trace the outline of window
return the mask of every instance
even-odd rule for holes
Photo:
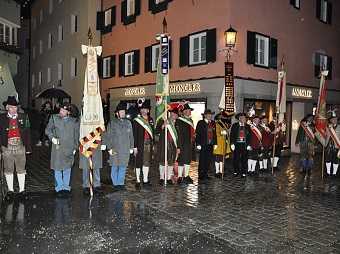
[[[198,34],[189,37],[190,42],[189,49],[190,47],[189,56],[189,63],[190,65],[204,63],[206,60],[206,32],[205,32]]]
[[[63,80],[63,65],[62,63],[58,63],[58,85],[62,84],[61,83],[61,80]]]
[[[132,51],[119,55],[119,76],[128,76],[132,75],[139,74],[139,65],[140,51],[138,50],[134,50],[136,51]]]
[[[151,71],[157,71],[158,59],[159,59],[160,51],[160,45],[153,45],[152,48],[152,64]]]
[[[111,77],[110,76],[110,57],[105,57],[107,58],[103,58],[103,78]]]
[[[277,69],[277,40],[266,35],[265,35],[250,31],[247,31],[247,63],[258,67],[271,68]]]
[[[40,10],[40,23],[42,23],[44,17],[44,13],[43,10]]]
[[[317,19],[318,19],[322,22],[327,24],[331,24],[332,14],[332,3],[331,3],[326,0],[317,0]]]
[[[135,14],[135,0],[127,0],[127,16],[129,16]]]
[[[33,25],[34,31],[36,29],[37,21],[35,17],[33,20]]]
[[[290,4],[294,6],[295,7],[293,8],[300,9],[300,0],[290,0]]]
[[[136,16],[140,15],[141,7],[141,0],[124,0],[121,4],[121,21],[125,26],[133,23],[136,22]]]
[[[104,25],[107,26],[111,24],[111,15],[112,11],[113,10],[109,9],[105,11],[105,18]]]
[[[64,41],[63,40],[63,26],[61,25],[59,25],[58,30],[58,42]]]
[[[52,81],[52,71],[51,67],[48,67],[47,70],[47,83],[51,83]]]
[[[59,0],[59,3],[60,5],[63,1],[64,0]]]
[[[42,84],[42,73],[40,70],[39,73],[38,79],[39,79],[38,81],[38,85],[41,86]]]
[[[155,44],[145,48],[145,61],[144,65],[145,69],[145,73],[157,71],[158,60],[160,53],[160,44],[158,43],[156,44]],[[172,67],[172,42],[173,41],[169,40],[169,49],[168,47],[169,53],[168,51],[169,69],[173,68]]]
[[[0,42],[3,42],[10,45],[15,45],[16,43],[14,40],[16,36],[16,27],[11,24],[10,24],[3,20],[1,20],[0,23]]]
[[[36,55],[36,48],[37,47],[33,46],[32,53],[32,58],[35,59]]]
[[[155,3],[158,4],[162,2],[164,2],[164,0],[155,0]]]
[[[53,11],[53,4],[54,0],[49,0],[49,13],[50,15]]]
[[[43,42],[41,39],[39,42],[39,54],[42,54],[43,52]]]
[[[71,59],[71,77],[77,77],[77,56],[73,56]]]
[[[168,3],[172,1],[173,0],[149,0],[149,12],[150,10],[152,14],[155,14],[164,11],[168,9]]]
[[[36,75],[32,74],[32,78],[31,85],[32,88],[35,87],[35,76]]]
[[[48,38],[48,48],[52,48],[52,33],[49,33]]]
[[[116,25],[116,6],[113,6],[113,7],[104,11],[98,12],[97,13],[97,21],[96,28],[97,30],[101,30],[102,34],[104,34],[108,33],[112,31],[112,27]]]
[[[316,52],[315,55],[315,77],[319,77],[320,72],[322,69],[330,71],[328,73],[327,79],[329,80],[332,80],[332,57],[329,56],[319,52]]]
[[[78,31],[78,15],[76,14],[72,14],[71,17],[71,32],[72,34]]]

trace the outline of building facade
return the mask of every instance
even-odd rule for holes
[[[81,46],[83,44],[88,45],[88,31],[91,27],[92,35],[92,42],[94,46],[100,45],[100,34],[96,29],[96,13],[101,10],[101,0],[76,0],[72,1],[54,0],[35,0],[31,7],[31,43],[30,66],[30,92],[31,107],[39,109],[43,101],[35,96],[40,92],[51,87],[61,89],[71,96],[71,100],[76,106],[80,107],[83,93],[86,62],[86,57],[82,55]]]
[[[162,21],[166,18],[168,32],[171,36],[170,49],[170,89],[172,101],[188,100],[195,109],[197,119],[206,107],[217,111],[225,81],[225,72],[226,50],[224,32],[231,26],[238,31],[235,47],[231,54],[231,60],[234,64],[235,86],[235,103],[237,112],[271,116],[275,111],[275,102],[277,90],[277,75],[282,59],[287,73],[287,134],[286,144],[294,153],[299,151],[293,146],[297,130],[296,125],[306,114],[314,111],[318,98],[319,80],[318,75],[322,65],[330,71],[326,83],[328,108],[339,108],[340,100],[340,62],[339,35],[340,17],[334,14],[340,10],[339,1],[323,0],[260,0],[256,1],[242,0],[234,1],[230,0],[213,2],[204,0],[180,1],[162,0],[103,0],[103,9],[97,15],[97,27],[102,33],[103,58],[101,64],[102,86],[102,96],[109,98],[112,110],[121,101],[129,103],[143,97],[151,102],[154,110],[155,104],[156,64],[159,53],[159,44],[155,35],[163,32]]]

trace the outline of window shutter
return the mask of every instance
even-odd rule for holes
[[[127,0],[124,0],[121,4],[121,22],[122,22],[126,19],[127,15]]]
[[[135,16],[136,16],[140,15],[141,11],[141,0],[135,0]]]
[[[327,60],[327,68],[329,72],[327,78],[327,79],[332,80],[332,57],[329,57],[328,55]]]
[[[114,55],[112,55],[110,59],[110,77],[115,77],[115,73],[116,61],[116,56]]]
[[[256,45],[255,37],[255,33],[250,31],[247,31],[247,63],[250,64],[255,64],[255,43]]]
[[[122,54],[120,55],[119,56],[119,77],[124,76],[125,74],[125,56],[126,55]]]
[[[207,31],[206,50],[206,61],[209,62],[215,62],[216,60],[216,28],[212,29]]]
[[[315,63],[315,71],[314,76],[317,77],[319,76],[320,68],[321,70],[320,65],[321,65],[320,60],[320,53],[315,53],[315,59],[314,57]]]
[[[148,10],[151,11],[152,11],[154,6],[155,6],[155,0],[149,0],[148,5]]]
[[[96,30],[102,30],[104,26],[104,16],[105,16],[104,12],[97,12],[97,19]]]
[[[270,68],[277,69],[277,46],[278,44],[277,39],[271,38],[270,39],[270,51],[269,66]]]
[[[316,3],[316,18],[320,20],[321,18],[320,13],[321,15],[321,0],[317,0]]]
[[[147,73],[151,71],[152,56],[151,51],[151,46],[147,46],[149,47],[145,47],[145,55],[144,72]]]
[[[169,59],[169,69],[173,68],[172,67],[172,43],[173,45],[172,40],[169,40],[169,55],[168,53]]]
[[[189,37],[187,36],[180,38],[180,60],[179,65],[180,67],[187,66],[188,66],[189,50]]]
[[[111,9],[111,27],[115,26],[116,24],[116,6],[113,6]]]
[[[332,21],[332,3],[328,2],[327,3],[327,24],[331,25]]]
[[[290,0],[290,4],[294,6],[295,8],[295,0]]]
[[[97,60],[98,70],[98,74],[99,78],[103,78],[103,58],[98,58]]]
[[[140,50],[135,50],[134,53],[134,74],[139,74],[140,72]]]

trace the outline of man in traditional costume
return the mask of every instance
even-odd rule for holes
[[[152,187],[152,185],[148,179],[149,169],[151,165],[152,161],[152,157],[154,137],[154,126],[153,119],[148,116],[151,107],[149,102],[147,100],[141,105],[140,110],[141,116],[134,118],[133,123],[134,145],[134,153],[136,156],[136,189],[141,189],[140,180],[140,172],[142,167],[143,173],[143,185],[148,187]]]
[[[227,129],[226,125],[221,121],[221,118],[222,112],[215,116],[216,133],[217,141],[217,148],[212,152],[215,156],[215,177],[220,178],[222,178],[223,166],[223,156],[225,156],[227,143],[226,145],[226,137],[227,133],[226,129]]]
[[[250,144],[251,138],[251,131],[249,125],[245,122],[247,122],[246,115],[243,113],[239,113],[234,116],[239,121],[233,124],[231,129],[230,138],[230,143],[231,149],[234,153],[234,172],[233,176],[236,177],[241,174],[241,177],[244,178],[246,177],[247,157],[247,153],[251,148]],[[240,172],[240,166],[239,164],[241,160],[242,167]]]
[[[20,104],[14,96],[8,96],[7,101],[3,102],[3,104],[8,112],[0,115],[0,147],[4,162],[5,172],[4,172],[7,184],[8,191],[5,198],[8,202],[14,200],[14,190],[13,186],[14,178],[14,166],[16,169],[19,187],[19,196],[23,201],[28,199],[25,189],[25,179],[26,171],[25,167],[26,163],[26,154],[32,153],[32,145],[29,117],[23,113],[18,113],[18,108]]]
[[[325,158],[326,164],[327,176],[331,176],[332,178],[336,178],[337,170],[338,170],[340,153],[339,151],[340,145],[340,126],[338,123],[338,118],[333,110],[331,116],[329,119],[329,123],[326,128],[326,138],[325,145],[326,143],[325,152]]]
[[[280,170],[278,166],[278,162],[281,156],[281,151],[283,150],[284,140],[284,134],[282,130],[277,125],[277,114],[275,113],[272,115],[273,119],[270,123],[269,126],[270,130],[271,129],[273,137],[273,143],[272,147],[273,151],[275,146],[274,160],[273,157],[271,161],[271,162],[274,168],[274,170]],[[275,141],[275,145],[274,143]]]
[[[268,125],[268,117],[266,116],[262,116],[260,125],[262,137],[262,155],[260,158],[259,163],[260,167],[260,171],[267,171],[268,169],[268,161],[270,154],[269,156],[270,151],[270,147],[272,143],[272,136],[271,132],[272,132]]]
[[[178,131],[178,143],[179,155],[177,160],[178,164],[178,182],[179,186],[182,182],[189,184],[194,183],[189,174],[190,165],[191,161],[195,160],[195,130],[193,121],[190,117],[191,113],[194,109],[190,107],[187,103],[183,105],[182,111],[183,115],[179,117],[177,121]],[[184,178],[182,178],[183,168],[184,170]]]
[[[172,177],[174,164],[178,153],[177,146],[178,139],[177,128],[177,120],[179,112],[178,113],[178,108],[174,108],[174,109],[170,111],[170,116],[167,121],[161,120],[159,121],[155,129],[155,134],[160,135],[159,138],[158,148],[157,152],[156,159],[159,163],[160,179],[158,184],[163,185],[165,180],[164,177],[166,167],[165,162],[165,126],[167,126],[168,133],[167,134],[167,166],[168,164],[167,173],[167,185],[173,185]]]
[[[308,168],[308,174],[311,174],[311,171],[313,162],[314,148],[315,138],[314,134],[316,130],[315,125],[313,121],[314,118],[312,114],[307,114],[301,121],[296,138],[295,145],[300,147],[301,158],[302,168],[303,166],[301,173],[306,175],[307,171],[307,166]]]
[[[198,121],[196,128],[196,149],[200,152],[198,168],[199,177],[199,181],[211,180],[211,177],[207,174],[211,163],[213,150],[217,148],[216,126],[214,121],[212,121],[212,115],[216,112],[212,112],[210,109],[206,109],[203,114],[204,118],[203,120]]]
[[[252,121],[250,125],[251,133],[251,139],[250,144],[251,148],[248,152],[248,174],[252,176],[255,172],[255,170],[257,162],[262,155],[261,153],[262,141],[262,134],[260,124],[259,126],[260,121],[260,117],[256,115],[254,115]]]

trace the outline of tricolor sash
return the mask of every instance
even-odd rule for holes
[[[330,136],[334,142],[338,147],[339,148],[337,156],[340,157],[340,142],[339,138],[334,129],[333,126],[329,125],[327,125],[327,129],[329,130]]]
[[[189,118],[185,116],[181,116],[177,118],[179,119],[177,120],[180,120],[188,124],[193,128],[194,128],[194,124],[191,118]]]
[[[250,127],[252,131],[256,136],[261,143],[262,140],[262,134],[259,128],[257,128],[254,124],[250,124]]]
[[[134,120],[142,126],[149,134],[152,139],[153,139],[153,133],[152,128],[149,123],[149,122],[144,119],[144,118],[140,116],[140,117],[135,118]]]
[[[312,141],[314,144],[315,139],[314,134],[310,127],[304,122],[301,122],[301,125],[302,127],[305,131],[309,137]]]
[[[169,125],[168,129],[171,136],[173,140],[176,147],[177,147],[178,135],[175,127],[172,121],[169,121]]]
[[[271,133],[271,131],[269,127],[264,124],[260,124],[260,126],[265,132],[270,133]]]

